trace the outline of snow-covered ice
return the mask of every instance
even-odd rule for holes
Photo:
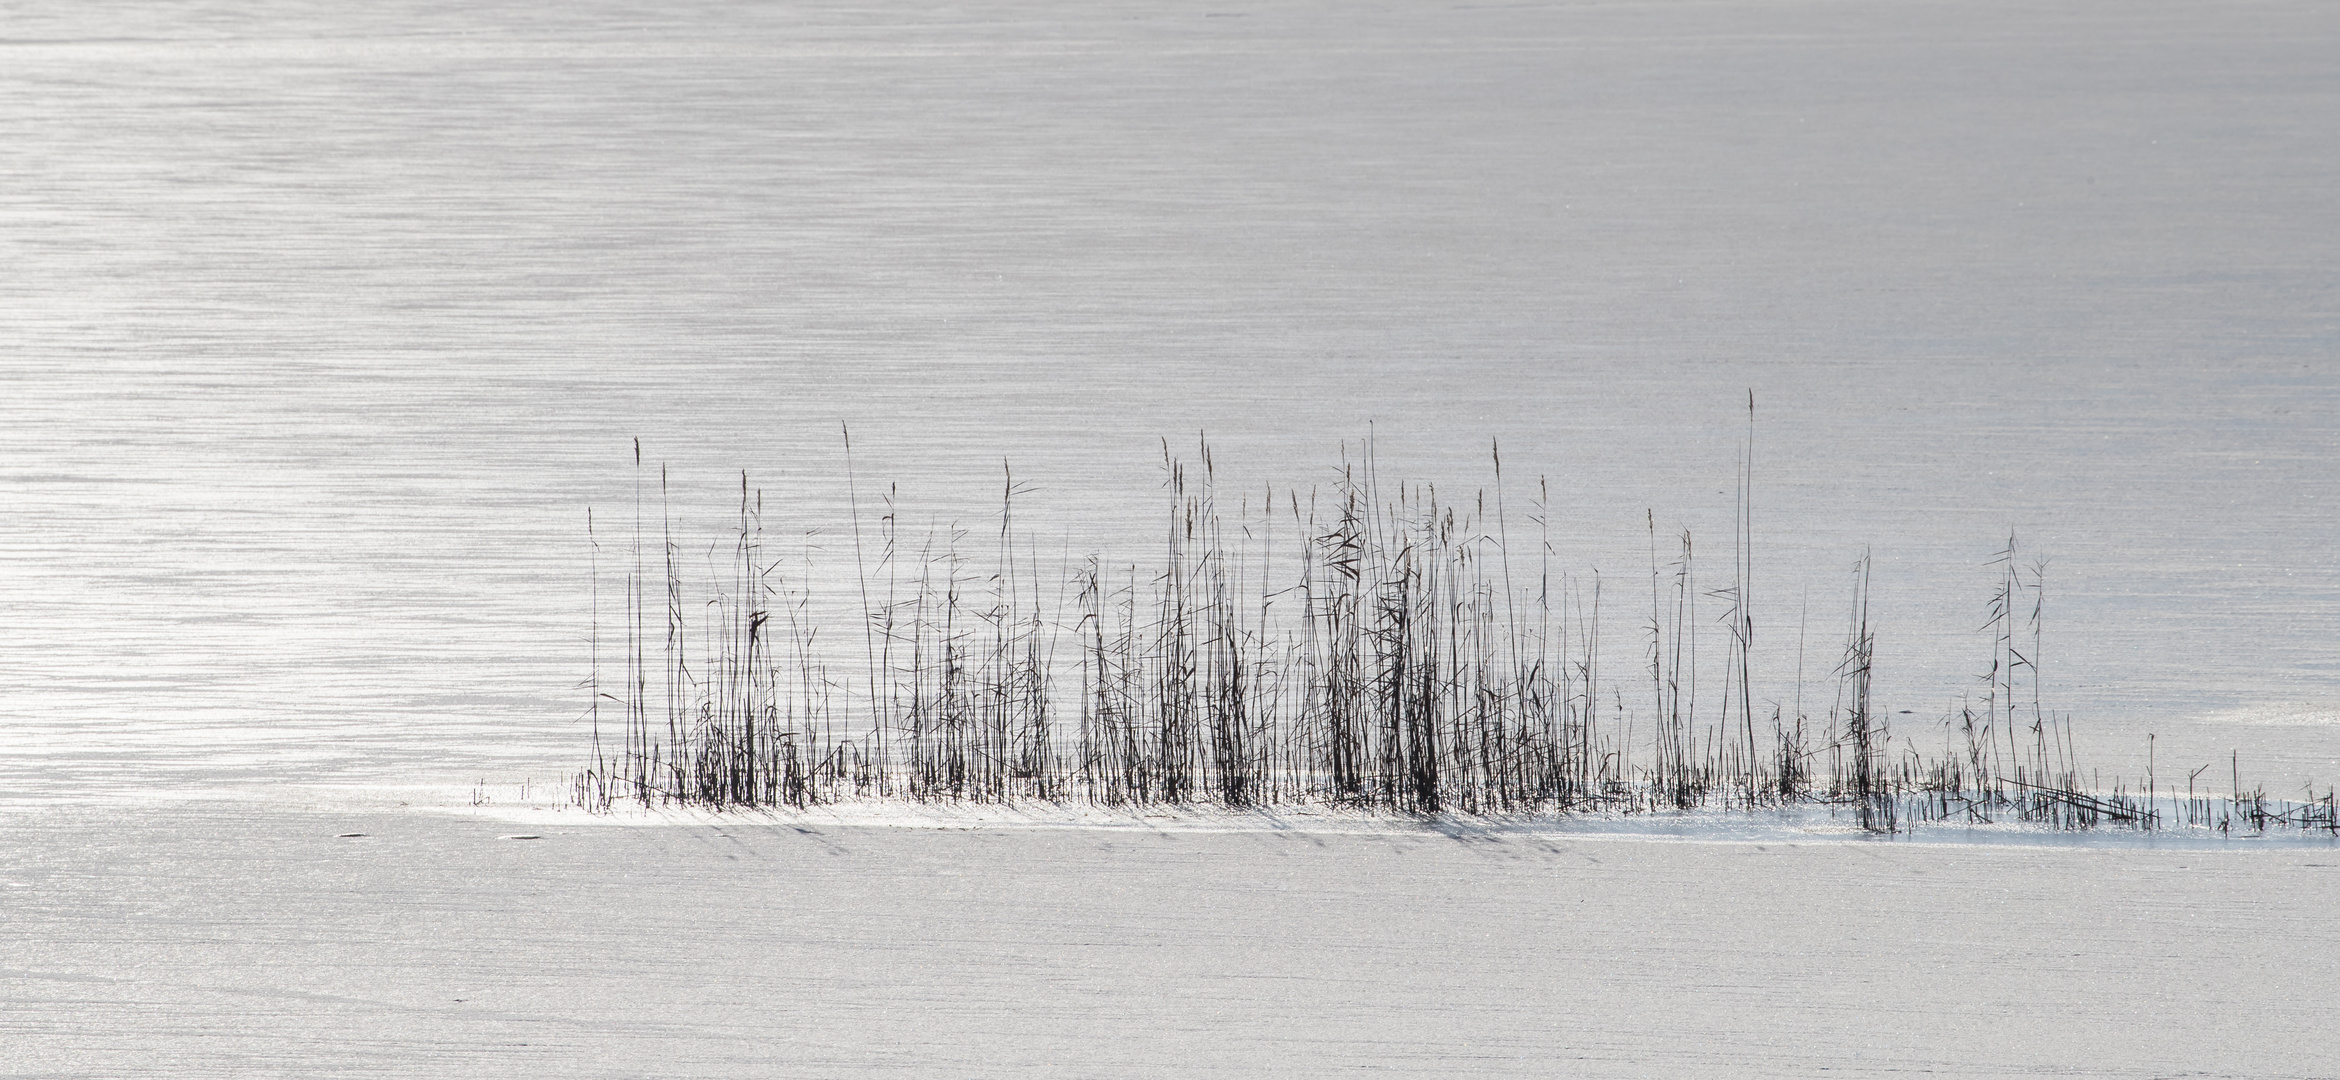
[[[605,531],[631,519],[633,438],[672,470],[676,518],[704,545],[747,469],[808,540],[804,576],[841,597],[847,422],[866,511],[884,491],[913,528],[991,522],[1007,461],[1023,521],[1072,555],[1153,556],[1162,445],[1208,430],[1228,491],[1318,482],[1370,426],[1383,470],[1461,493],[1485,485],[1494,439],[1511,477],[1550,476],[1555,568],[1610,583],[1603,669],[1626,679],[1642,660],[1630,607],[1652,530],[1727,537],[1744,396],[1756,396],[1754,682],[1766,701],[1826,691],[1851,560],[1875,552],[1879,695],[1902,736],[1924,737],[1979,684],[1987,559],[2011,531],[2048,560],[2045,694],[2106,773],[2239,768],[2278,795],[2340,780],[2340,361],[2340,25],[2329,4],[2102,2],[1368,4],[336,3],[9,5],[0,32],[0,1076],[1684,1075],[2333,1076],[2335,856],[2328,842],[1941,832],[1878,842],[1813,819],[1588,820],[1536,825],[849,807],[779,816],[581,815],[554,806],[585,748],[590,506]]]
[[[605,820],[542,810],[527,825],[469,808],[306,810],[218,802],[122,808],[57,806],[0,815],[0,993],[7,1076],[1294,1076],[1365,1072],[1428,1076],[2332,1076],[2331,1003],[2340,986],[2340,925],[2327,917],[2340,854],[2329,844],[2160,848],[1910,842],[1822,836],[1652,839],[1550,830],[1424,826],[1143,827],[1137,823],[822,822],[811,816]]]

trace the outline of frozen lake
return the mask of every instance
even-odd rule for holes
[[[2006,848],[1888,842],[1628,842],[1562,833],[1410,829],[1292,833],[1127,829],[907,829],[760,820],[644,827],[577,819],[520,826],[490,817],[222,805],[170,812],[48,808],[0,817],[5,1062],[0,1072],[30,1076],[952,1076],[995,1077],[1398,1075],[1563,1076],[2331,1077],[2330,994],[2340,979],[2340,944],[2326,904],[2340,859],[2323,849]]]
[[[2181,4],[1712,4],[1175,8],[1088,4],[964,7],[540,4],[504,11],[295,4],[12,11],[0,61],[0,256],[10,268],[0,332],[0,596],[14,645],[0,664],[0,789],[12,795],[244,782],[557,779],[577,761],[588,605],[584,511],[627,507],[631,438],[675,468],[678,508],[713,532],[742,468],[832,550],[845,525],[839,424],[852,424],[863,484],[897,483],[906,516],[986,520],[1005,459],[1035,488],[1018,510],[1049,543],[1151,558],[1162,442],[1209,431],[1229,486],[1318,484],[1371,424],[1384,471],[1462,491],[1487,484],[1490,439],[1516,475],[1552,479],[1557,565],[1628,586],[1647,559],[1646,514],[1722,550],[1745,394],[1757,396],[1756,663],[1766,698],[1790,696],[1799,627],[1833,650],[1852,559],[1875,548],[1881,697],[1917,732],[1957,705],[1986,664],[1984,561],[2011,530],[2050,561],[2046,688],[2103,768],[2141,770],[2145,733],[2186,769],[2239,752],[2277,790],[2340,779],[2340,469],[2340,159],[2336,16],[2320,4],[2265,4],[2240,15]],[[1611,671],[1634,669],[1634,622],[1617,617]]]
[[[1554,485],[1556,562],[1629,579],[1648,560],[1644,516],[1723,542],[1744,396],[1757,396],[1757,659],[1769,698],[1791,694],[1794,631],[1842,623],[1845,563],[1875,547],[1883,699],[1926,726],[1976,685],[1987,558],[2011,530],[2051,562],[2046,688],[2106,770],[2140,768],[2143,733],[2188,767],[2239,751],[2276,788],[2340,777],[2340,548],[2332,544],[2340,415],[2340,175],[2333,14],[2315,5],[2254,6],[2246,20],[2184,5],[1916,5],[1887,14],[1824,4],[1199,9],[562,5],[496,15],[399,6],[155,7],[136,13],[18,12],[0,46],[0,254],[11,267],[0,351],[7,625],[0,775],[11,794],[256,782],[558,777],[576,761],[587,604],[585,506],[626,507],[631,437],[674,468],[682,518],[716,527],[742,467],[833,550],[845,526],[838,424],[852,424],[862,484],[899,483],[905,514],[983,520],[1006,460],[1035,488],[1017,512],[1060,546],[1150,556],[1162,445],[1208,431],[1229,484],[1318,484],[1371,424],[1385,471],[1461,491],[1488,484],[1486,445]],[[1612,671],[1632,671],[1632,624],[1618,617]]]
[[[634,439],[673,470],[673,510],[689,545],[720,541],[743,469],[809,550],[806,577],[841,600],[849,425],[862,510],[888,489],[908,525],[989,527],[1008,462],[1039,550],[1153,561],[1165,511],[1160,460],[1208,432],[1226,491],[1327,484],[1370,429],[1380,470],[1467,499],[1500,440],[1512,508],[1533,476],[1550,482],[1554,568],[1615,590],[1602,665],[1637,704],[1651,531],[1692,530],[1725,566],[1747,394],[1755,395],[1755,695],[1809,694],[1827,696],[1855,558],[1874,551],[1879,696],[1903,737],[1923,737],[1980,684],[1990,557],[2011,533],[2048,562],[2043,689],[2092,765],[2137,776],[2151,734],[2162,778],[2230,761],[2280,795],[2340,777],[2340,12],[2319,3],[1255,5],[227,4],[0,4],[0,1073],[12,1075],[840,1075],[880,1069],[973,1076],[1268,1075],[1375,1068],[1488,1075],[2330,1075],[2331,842],[2065,844],[1470,829],[915,828],[777,820],[639,822],[470,815],[464,798],[547,804],[584,758],[592,587],[585,517],[631,524]]]
[[[628,825],[552,818],[525,827],[484,817],[222,804],[168,813],[51,807],[0,818],[5,1065],[8,1075],[939,1075],[1447,1075],[1857,1075],[2329,1078],[2328,988],[2340,975],[2340,946],[2324,903],[2340,863],[2325,849],[2007,849],[1884,842],[1635,842],[1534,831],[909,830],[738,818],[722,825]]]

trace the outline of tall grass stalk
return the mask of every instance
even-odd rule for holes
[[[1990,560],[1989,661],[1974,699],[1948,718],[1939,750],[1893,735],[1871,694],[1878,659],[1868,555],[1854,562],[1834,705],[1824,719],[1804,714],[1802,628],[1791,711],[1757,712],[1753,669],[1753,399],[1737,477],[1731,584],[1706,594],[1723,602],[1724,693],[1700,701],[1697,651],[1702,632],[1693,538],[1684,530],[1662,544],[1651,514],[1646,713],[1600,665],[1604,579],[1554,572],[1550,484],[1535,484],[1533,557],[1514,558],[1500,445],[1490,444],[1493,490],[1450,501],[1429,485],[1381,482],[1371,439],[1326,488],[1222,492],[1208,443],[1190,460],[1162,447],[1167,519],[1153,567],[1066,558],[1050,570],[1016,514],[1026,489],[1003,463],[997,531],[982,543],[957,527],[906,538],[891,487],[869,537],[844,429],[858,633],[812,603],[809,541],[796,572],[767,540],[764,496],[742,474],[728,542],[711,546],[695,572],[676,537],[665,468],[659,470],[654,538],[638,441],[631,540],[622,571],[623,640],[603,641],[601,531],[588,515],[593,572],[592,758],[574,785],[580,803],[794,808],[857,797],[981,803],[1080,802],[1125,807],[1327,807],[1379,813],[1496,815],[1824,807],[1883,833],[1930,822],[2340,831],[2333,794],[2278,801],[2233,779],[2225,794],[2188,782],[2183,797],[2083,781],[2067,717],[2044,709],[2040,677],[2045,563],[2020,560],[2013,537]],[[608,682],[601,661],[604,647],[620,651]],[[611,749],[604,722],[623,727]]]

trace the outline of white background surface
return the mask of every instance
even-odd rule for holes
[[[1558,568],[1603,571],[1621,612],[1648,560],[1645,519],[1695,530],[1719,573],[1745,393],[1758,397],[1758,694],[1791,698],[1798,626],[1813,626],[1807,676],[1833,658],[1849,562],[1867,545],[1879,558],[1880,692],[1917,735],[1977,684],[1986,559],[2011,529],[2050,561],[2048,693],[2104,768],[2140,772],[2144,732],[2187,768],[2239,751],[2279,791],[2340,779],[2340,558],[2332,541],[2340,422],[2340,175],[2335,16],[2323,5],[1715,3],[1201,7],[1080,4],[945,6],[586,4],[17,7],[0,44],[0,491],[0,603],[11,644],[0,664],[0,774],[11,791],[297,778],[556,777],[576,759],[588,609],[584,509],[628,515],[630,438],[675,467],[680,515],[713,540],[741,468],[830,553],[845,534],[839,424],[854,425],[864,487],[898,482],[906,522],[988,520],[1003,458],[1037,489],[1018,509],[1043,545],[1152,558],[1161,447],[1210,432],[1229,488],[1320,484],[1372,423],[1384,471],[1462,493],[1488,483],[1487,443],[1504,441],[1515,508],[1531,475],[1553,480]],[[1622,675],[1640,647],[1623,615],[1606,627]]]
[[[1209,430],[1229,487],[1318,483],[1372,423],[1384,471],[1468,491],[1498,438],[1513,476],[1552,477],[1558,565],[1631,594],[1648,515],[1724,548],[1744,394],[1757,395],[1757,693],[1786,698],[1806,599],[1820,669],[1861,547],[1876,551],[1881,693],[1905,734],[1955,705],[1984,665],[1982,562],[2011,529],[2051,559],[2046,687],[2092,761],[2135,775],[2155,731],[2164,774],[2240,753],[2273,788],[2339,779],[2340,437],[2340,17],[2324,4],[1662,3],[1517,6],[581,4],[0,5],[0,1011],[0,1073],[11,1075],[1285,1075],[1377,1068],[1420,1075],[2330,1075],[2331,860],[2312,847],[2173,849],[1322,835],[542,824],[544,841],[497,841],[513,823],[422,814],[323,785],[556,785],[583,757],[588,507],[629,515],[631,438],[675,466],[682,519],[716,530],[742,468],[812,536],[825,589],[844,529],[838,424],[853,424],[862,490],[897,481],[906,521],[986,519],[1003,457],[1034,487],[1021,518],[1070,549],[1149,557],[1161,446]],[[1632,622],[1618,618],[1608,670],[1634,670]],[[258,785],[265,802],[180,800]]]
[[[1309,1076],[1366,1073],[1417,1076],[2332,1077],[2328,1004],[2340,982],[2340,948],[2326,904],[2340,861],[2329,847],[2188,849],[1965,846],[1880,842],[1669,842],[1499,831],[1327,832],[872,828],[738,819],[722,826],[533,822],[519,842],[512,821],[423,813],[260,811],[235,804],[169,812],[49,808],[0,819],[0,883],[12,913],[0,932],[6,1076]]]

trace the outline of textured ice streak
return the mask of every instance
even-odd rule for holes
[[[2340,725],[2340,703],[2325,702],[2291,702],[2256,705],[2218,712],[2205,717],[2206,722],[2217,724],[2326,727]]]

